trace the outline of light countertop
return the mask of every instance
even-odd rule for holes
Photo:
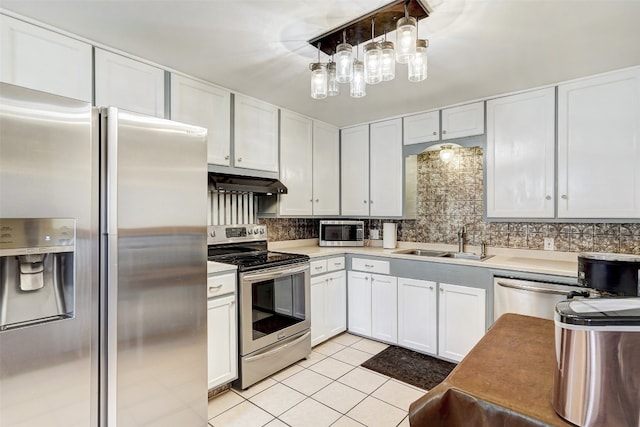
[[[269,242],[269,250],[303,254],[313,258],[343,254],[368,255],[427,262],[436,262],[525,272],[573,277],[577,277],[577,253],[520,249],[496,248],[488,247],[487,253],[494,256],[483,261],[434,257],[428,257],[396,253],[395,252],[404,249],[427,249],[457,252],[457,246],[442,244],[430,244],[411,242],[398,242],[398,246],[394,249],[385,249],[381,247],[381,241],[371,241],[371,246],[359,247],[319,247],[316,239],[306,239],[275,242]],[[479,253],[480,247],[468,246],[465,251]]]

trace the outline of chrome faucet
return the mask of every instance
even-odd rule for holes
[[[458,238],[458,252],[461,253],[465,252],[465,240],[467,236],[466,231],[466,226],[462,226],[462,227],[458,232],[457,234]]]

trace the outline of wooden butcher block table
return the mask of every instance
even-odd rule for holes
[[[411,404],[409,412],[410,425],[414,427],[470,427],[501,426],[507,427],[573,426],[556,414],[551,404],[555,370],[554,325],[553,321],[523,315],[505,314],[497,320],[489,331],[443,382],[422,397]]]

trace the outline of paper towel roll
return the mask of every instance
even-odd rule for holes
[[[397,242],[397,223],[383,223],[383,248],[387,249],[391,249],[396,248]]]

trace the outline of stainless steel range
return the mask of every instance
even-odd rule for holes
[[[267,251],[267,231],[265,225],[235,225],[231,226],[209,226],[208,231],[208,252],[210,261],[234,264],[238,267],[239,319],[239,378],[232,384],[237,388],[244,389],[278,371],[308,356],[311,351],[310,326],[310,277],[309,256]]]

